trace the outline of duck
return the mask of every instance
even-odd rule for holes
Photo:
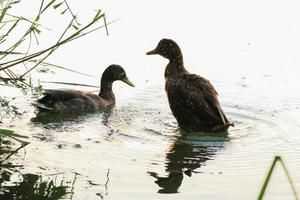
[[[171,39],[164,39],[166,38],[160,40],[155,49],[145,53],[148,55],[159,55],[165,58],[169,61],[165,69],[164,75],[165,79],[165,88],[170,108],[180,128],[186,132],[226,132],[230,126],[234,126],[234,124],[229,121],[221,107],[218,97],[218,93],[210,81],[196,74],[191,73],[184,67],[183,55],[179,46],[176,42]]]
[[[128,78],[124,69],[119,65],[114,64],[107,67],[104,71],[101,78],[101,82],[100,91],[98,95],[88,92],[81,91],[75,90],[51,89],[46,89],[43,93],[43,97],[32,104],[37,108],[39,112],[45,112],[59,114],[80,114],[88,112],[94,112],[99,110],[104,109],[110,108],[114,106],[116,101],[115,96],[112,90],[113,82],[119,80],[133,87],[135,86]]]

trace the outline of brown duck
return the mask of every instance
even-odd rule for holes
[[[165,88],[168,98],[170,108],[180,127],[184,130],[188,132],[204,131],[205,132],[220,132],[227,131],[228,127],[234,124],[230,123],[223,111],[218,100],[218,94],[211,83],[206,79],[198,75],[189,73],[184,67],[183,58],[180,48],[172,39],[162,39],[154,50],[148,52],[147,55],[158,54],[169,60],[169,62],[165,70]]]
[[[96,95],[92,93],[74,90],[44,90],[44,96],[35,103],[34,104],[40,111],[44,111],[54,113],[75,114],[79,114],[87,112],[92,112],[96,111],[100,109],[105,109],[111,107],[115,104],[115,96],[112,90],[113,81],[120,80],[124,82],[133,87],[134,87],[134,84],[130,82],[127,76],[125,70],[121,66],[117,65],[109,65],[103,73],[101,79],[101,85],[100,94]]]

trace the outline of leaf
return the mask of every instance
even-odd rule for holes
[[[42,31],[37,28],[37,27],[34,27],[33,30],[34,31],[38,34],[42,33],[40,32]]]
[[[16,4],[20,3],[21,0],[18,0],[11,2],[11,4]]]
[[[82,75],[94,78],[98,78],[97,77],[84,73],[77,71],[64,67],[50,63],[44,62],[42,62],[41,65],[49,67],[53,67],[61,69],[72,72]],[[40,61],[38,60],[30,60],[27,62],[37,63]]]
[[[65,12],[69,9],[66,9],[62,12],[61,13],[62,15],[66,13]]]
[[[41,12],[42,13],[50,6],[57,0],[51,0],[53,1],[49,2]]]
[[[72,26],[75,30],[79,30],[79,27],[75,25],[72,25]]]
[[[94,18],[94,21],[96,21],[103,17],[104,14],[101,14],[101,10],[98,10]],[[101,14],[101,15],[100,15]]]
[[[38,15],[35,19],[35,21],[39,21],[40,19],[40,15]]]
[[[104,22],[104,23],[107,35],[109,35],[108,30],[106,19],[105,15],[103,16]]]
[[[287,177],[295,198],[297,200],[299,199],[298,196],[296,189],[289,173],[285,164],[280,156],[275,156],[275,157],[270,168],[268,173],[266,177],[262,187],[259,195],[258,200],[262,200],[264,199],[264,195],[268,185],[271,177],[273,173],[275,167],[277,163],[281,164],[281,166],[282,166],[286,176]]]
[[[14,131],[6,129],[0,129],[0,135],[3,136],[7,136],[13,133],[14,133]]]
[[[54,9],[56,9],[62,5],[64,3],[62,2],[60,3],[59,3],[53,6]]]
[[[16,137],[19,138],[30,138],[27,136],[25,136],[17,134],[13,131],[12,130],[4,129],[0,129],[0,136]]]

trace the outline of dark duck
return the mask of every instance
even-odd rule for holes
[[[88,112],[94,112],[103,109],[109,108],[115,105],[115,96],[112,89],[113,82],[119,80],[124,82],[133,87],[134,85],[127,77],[125,70],[121,66],[117,65],[111,65],[106,68],[102,75],[101,80],[101,84],[100,91],[98,95],[88,92],[79,91],[75,90],[45,90],[43,97],[33,104],[41,112],[48,112],[62,114],[80,114]]]
[[[187,132],[196,132],[200,131],[207,132],[226,132],[229,126],[233,126],[226,117],[220,105],[217,92],[211,83],[206,79],[198,75],[189,73],[185,68],[181,51],[177,43],[170,39],[162,39],[154,50],[148,52],[147,55],[158,54],[169,60],[164,72],[165,80],[165,88],[171,110],[178,123],[180,128]]]

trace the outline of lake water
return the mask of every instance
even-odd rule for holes
[[[1,96],[10,101],[10,105],[15,105],[22,114],[17,118],[1,113],[2,128],[8,128],[28,137],[29,144],[12,157],[10,162],[16,165],[22,165],[14,174],[11,179],[2,185],[8,196],[1,195],[8,198],[9,193],[27,194],[26,187],[33,183],[42,187],[43,182],[57,189],[65,188],[66,195],[61,199],[229,199],[256,199],[275,155],[280,155],[285,162],[299,194],[300,191],[300,93],[299,88],[300,45],[298,21],[300,4],[296,1],[281,2],[267,1],[224,1],[205,2],[159,1],[143,2],[130,0],[125,2],[109,1],[87,4],[69,2],[79,13],[79,19],[86,20],[92,18],[97,7],[106,11],[108,21],[121,17],[122,19],[109,26],[110,35],[106,36],[104,29],[63,47],[46,61],[99,77],[108,64],[115,63],[124,66],[128,76],[137,87],[132,88],[122,83],[115,83],[114,87],[117,103],[110,113],[96,113],[83,116],[75,120],[45,124],[33,123],[30,119],[35,116],[34,109],[30,103],[36,99],[30,94],[24,95],[19,91],[11,88],[1,87]],[[211,81],[219,93],[222,106],[229,119],[235,123],[235,127],[230,128],[228,136],[196,133],[182,136],[170,111],[164,89],[163,71],[167,61],[160,56],[145,56],[146,52],[154,48],[162,37],[173,38],[182,48],[186,67],[189,71],[205,77]],[[273,176],[266,192],[265,199],[293,199],[293,193],[282,168],[279,164],[275,169]],[[38,74],[41,81],[51,81],[74,82],[99,86],[99,78],[91,78],[57,69],[52,69],[56,73]],[[51,21],[43,20],[53,30],[48,38],[41,40],[41,46],[45,45],[55,36],[58,14]],[[50,84],[44,84],[44,88],[56,88],[65,87],[90,91],[95,89],[81,87]],[[30,12],[23,7],[18,9],[26,14]],[[39,186],[30,193],[37,193]],[[25,181],[29,185],[15,183]]]

